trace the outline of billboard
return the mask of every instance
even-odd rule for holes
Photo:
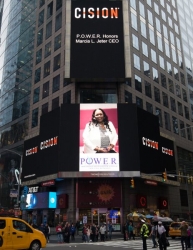
[[[83,79],[110,79],[111,81],[125,78],[124,44],[123,37],[123,18],[122,1],[96,0],[91,1],[89,0],[80,0],[78,1],[71,1],[71,46],[70,69],[70,77],[80,80]]]
[[[79,150],[79,171],[116,171],[120,171],[119,162],[118,132],[117,108],[117,104],[80,104],[80,125]]]

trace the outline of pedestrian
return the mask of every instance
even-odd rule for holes
[[[135,241],[135,238],[133,232],[133,226],[131,221],[130,220],[128,227],[128,235],[130,240],[132,236]]]
[[[142,237],[143,245],[143,250],[147,250],[147,242],[146,242],[148,237],[149,231],[148,226],[146,225],[144,220],[141,220],[141,224],[142,224],[141,228],[140,233]]]
[[[166,230],[164,226],[163,226],[161,221],[158,222],[157,233],[159,246],[160,250],[167,250],[167,245]]]
[[[45,232],[45,227],[43,223],[42,222],[39,228],[39,229],[46,237]]]
[[[88,242],[92,241],[91,239],[90,241],[91,229],[89,224],[87,227],[87,242],[90,243]]]
[[[105,239],[105,234],[106,228],[103,223],[102,226],[100,228],[100,233],[101,241],[103,241],[104,243]]]
[[[50,229],[49,225],[47,223],[45,226],[45,236],[47,240],[47,243],[49,243]]]
[[[64,242],[66,243],[70,243],[70,230],[71,228],[70,223],[67,222],[64,229],[64,233],[65,237]]]
[[[186,249],[187,250],[188,248],[187,240],[188,234],[187,229],[188,231],[188,226],[186,222],[184,221],[183,220],[179,229],[181,230],[181,240],[182,250]],[[185,249],[184,246],[184,242],[185,244]]]
[[[77,235],[79,235],[80,223],[80,221],[77,221],[75,226],[76,228]]]
[[[83,225],[82,236],[82,240],[85,244],[87,240],[87,228],[85,224]]]
[[[111,222],[109,222],[108,229],[108,237],[110,241],[112,238],[113,227]]]
[[[63,236],[62,231],[62,227],[60,223],[58,223],[58,226],[57,224],[55,231],[56,229],[56,233],[58,238],[58,243],[63,243]]]
[[[124,241],[127,241],[128,239],[128,226],[126,221],[122,228],[123,235],[124,237]]]
[[[151,236],[153,244],[153,247],[151,248],[157,248],[158,246],[157,241],[156,243],[157,231],[157,227],[156,222],[153,222],[152,224],[150,236]]]
[[[70,230],[71,238],[72,241],[75,241],[75,235],[76,229],[73,223],[72,222]]]
[[[96,241],[97,229],[95,224],[93,223],[91,227],[91,231],[90,234],[91,232],[90,237],[91,241],[94,242]]]
[[[95,231],[96,229],[94,240],[95,238],[96,242],[98,242],[99,234],[99,226],[97,225],[95,225],[95,229],[96,227]]]

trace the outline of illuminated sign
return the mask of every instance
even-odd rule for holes
[[[79,171],[85,171],[89,172],[96,171],[119,171],[119,158],[118,145],[117,106],[116,104],[80,104],[80,140],[79,145],[80,149],[79,162]]]
[[[162,153],[166,154],[170,156],[173,156],[173,150],[163,147],[162,148]]]
[[[153,148],[154,149],[158,150],[158,142],[155,141],[147,138],[143,137],[142,140],[143,145],[149,147]]]
[[[168,199],[166,198],[160,197],[158,200],[158,208],[161,209],[168,209]]]
[[[147,206],[147,199],[146,195],[137,195],[137,208],[146,208]]]
[[[28,193],[34,193],[38,192],[39,187],[37,186],[33,187],[28,187]]]
[[[91,19],[96,17],[97,18],[105,18],[103,19],[110,18],[118,18],[119,12],[119,8],[115,7],[116,8],[106,8],[108,7],[101,8],[97,8],[89,7],[91,8],[86,8],[82,7],[84,8],[75,8],[74,13],[74,17],[78,19],[81,18],[89,18]]]
[[[26,156],[34,154],[38,152],[38,146],[34,147],[30,149],[26,150]]]
[[[152,186],[157,186],[157,182],[148,180],[147,181],[146,179],[145,184],[154,185]]]
[[[55,185],[55,180],[51,180],[49,181],[44,182],[40,185],[43,186],[50,186]]]

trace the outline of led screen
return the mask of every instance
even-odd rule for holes
[[[54,192],[43,192],[41,193],[35,193],[27,194],[26,199],[26,205],[24,209],[33,209],[50,208],[56,208],[56,193]]]
[[[118,135],[117,104],[80,104],[80,124],[79,157],[79,171],[88,171],[86,172],[95,171],[119,171],[119,158]]]
[[[57,200],[56,192],[49,192],[49,208],[56,208]]]

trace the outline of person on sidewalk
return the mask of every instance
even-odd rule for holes
[[[188,231],[188,226],[186,222],[184,221],[182,221],[182,223],[179,229],[181,230],[181,240],[182,250],[186,249],[187,250],[188,248],[187,240],[188,234],[187,229]],[[185,247],[184,245],[185,242]]]
[[[72,241],[75,241],[75,235],[76,229],[73,223],[72,222],[70,230],[71,238]]]
[[[57,235],[58,239],[58,243],[63,243],[63,236],[62,231],[62,227],[60,223],[57,224],[59,225],[57,225],[55,230],[56,230]]]
[[[151,232],[149,236],[151,236],[153,244],[153,247],[151,248],[157,248],[158,246],[157,241],[156,243],[157,231],[157,227],[156,222],[154,222],[152,223]]]
[[[163,226],[161,221],[159,221],[158,224],[157,233],[159,246],[160,250],[167,250],[167,245],[166,230],[164,226]]]
[[[130,241],[132,236],[133,238],[134,241],[135,239],[133,232],[133,228],[134,229],[131,221],[130,220],[128,227],[128,233],[129,239]]]
[[[140,233],[142,237],[143,245],[143,250],[147,250],[147,242],[146,242],[148,237],[149,231],[148,226],[146,225],[144,220],[141,220],[141,224],[142,224],[141,228]]]
[[[110,241],[112,238],[113,227],[111,222],[109,222],[108,227],[108,237]]]
[[[103,241],[104,243],[105,239],[105,234],[106,228],[103,223],[102,226],[100,228],[101,241]]]
[[[47,223],[45,226],[45,236],[47,240],[47,243],[49,243],[50,229],[49,225]]]

